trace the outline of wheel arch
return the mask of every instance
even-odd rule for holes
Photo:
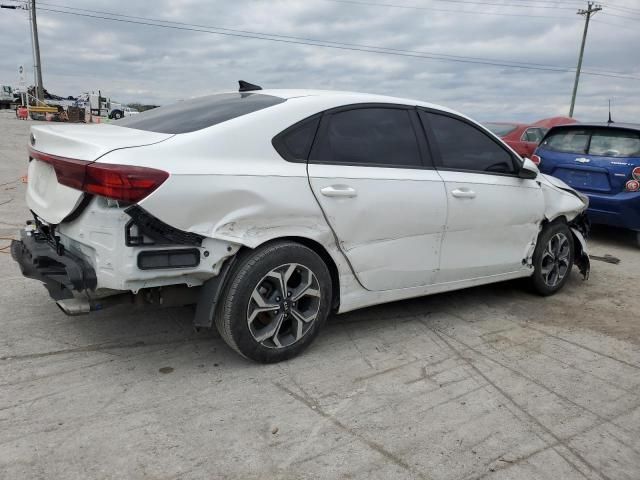
[[[323,261],[326,264],[329,271],[332,283],[332,311],[334,312],[338,310],[340,303],[340,275],[337,264],[332,256],[326,248],[321,243],[316,240],[311,239],[307,237],[297,236],[285,236],[283,237],[273,238],[259,245],[260,246],[280,241],[291,241],[305,246],[315,252]],[[243,247],[242,250],[249,248],[247,247]]]
[[[558,215],[552,219],[544,218],[540,224],[539,232],[536,238],[536,246],[545,228],[557,223],[561,223],[565,225],[571,234],[574,248],[573,256],[574,263],[578,268],[585,281],[589,278],[590,264],[586,241],[590,228],[589,221],[584,213],[577,216],[570,221],[567,219],[566,215],[562,214]]]

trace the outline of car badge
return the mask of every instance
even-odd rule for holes
[[[591,160],[587,158],[582,157],[580,158],[576,158],[575,161],[581,163],[589,163]]]

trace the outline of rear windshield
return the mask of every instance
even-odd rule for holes
[[[517,126],[516,124],[496,123],[487,123],[483,125],[497,136],[505,136],[512,132],[516,130]]]
[[[252,93],[224,93],[182,101],[174,104],[153,109],[130,117],[127,117],[112,123],[119,126],[160,133],[175,134],[193,132],[275,105],[285,102],[285,99],[269,95]]]
[[[546,149],[559,152],[614,157],[633,157],[640,156],[640,134],[631,131],[610,129],[563,129],[552,133],[543,141],[542,146]]]

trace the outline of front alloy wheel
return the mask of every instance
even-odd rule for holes
[[[541,271],[542,277],[546,285],[552,288],[557,286],[563,280],[567,273],[570,266],[570,261],[569,257],[571,250],[567,236],[561,232],[553,235],[547,244],[542,255],[542,260]]]
[[[562,288],[568,279],[574,260],[574,241],[570,230],[565,223],[559,221],[545,226],[539,236],[533,257],[534,272],[531,278],[532,284],[536,292],[544,296],[552,295]]]

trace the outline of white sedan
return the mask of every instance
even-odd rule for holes
[[[587,199],[556,179],[542,175],[530,160],[523,159],[484,127],[455,111],[419,101],[358,93],[300,90],[263,90],[243,82],[240,92],[217,94],[159,108],[109,124],[35,126],[31,128],[27,201],[34,217],[11,249],[25,276],[41,280],[62,310],[70,314],[86,313],[117,303],[197,304],[194,325],[204,328],[215,324],[226,342],[243,356],[262,362],[275,362],[297,355],[313,341],[328,315],[392,301],[524,277],[543,295],[555,294],[565,284],[575,263],[586,278],[590,266],[585,246]]]

